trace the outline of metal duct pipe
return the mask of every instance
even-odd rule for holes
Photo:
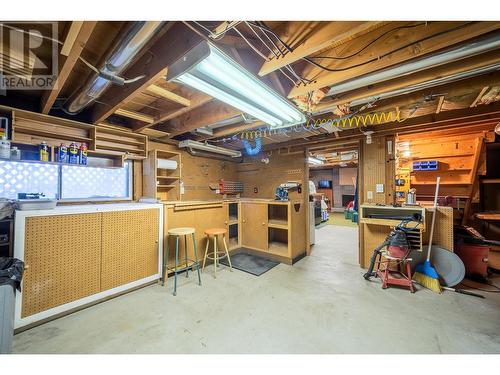
[[[65,111],[71,114],[75,114],[79,112],[96,100],[105,91],[112,81],[116,82],[121,80],[114,78],[119,76],[133,60],[137,54],[158,30],[163,26],[164,22],[152,21],[142,21],[138,22],[134,22],[124,37],[118,42],[109,56],[99,69],[101,74],[95,73],[84,85],[80,90],[69,99]]]
[[[435,79],[404,87],[396,90],[386,92],[376,95],[357,99],[350,102],[350,106],[353,107],[366,104],[375,101],[389,98],[410,93],[432,87],[437,86],[480,75],[489,73],[500,70],[500,63],[490,65],[483,67]],[[335,105],[331,108],[322,110],[314,113],[314,115],[317,115],[329,112],[337,105]]]
[[[391,68],[370,74],[333,86],[326,96],[330,96],[349,91],[377,83],[413,73],[433,67],[489,51],[500,47],[500,38],[498,33],[490,37],[472,42],[472,43],[440,53],[413,61]]]

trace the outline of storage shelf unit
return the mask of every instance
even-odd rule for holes
[[[174,201],[181,200],[180,192],[181,170],[181,152],[158,150],[150,150],[147,159],[143,160],[143,195],[152,198],[158,199],[164,201]],[[177,161],[177,169],[173,170],[158,168],[158,159],[165,159]]]
[[[229,251],[240,247],[240,230],[239,219],[240,207],[239,203],[235,202],[227,202],[227,219],[226,223],[228,231],[228,245]]]
[[[38,147],[42,142],[46,142],[50,148],[50,161],[55,162],[55,150],[62,142],[67,146],[74,141],[79,146],[83,143],[87,144],[90,165],[95,165],[101,167],[123,167],[125,160],[138,160],[146,158],[148,136],[121,129],[115,126],[102,124],[94,125],[81,122],[8,107],[0,106],[0,112],[11,119],[11,143],[20,148],[23,161],[31,158],[22,155],[36,153],[32,147]],[[92,158],[106,159],[105,162],[99,161],[93,162]]]
[[[290,264],[298,257],[305,252],[305,230],[304,213],[305,208],[302,202],[291,202],[248,200],[242,200],[240,204],[241,208],[241,227],[240,232],[242,233],[241,246],[248,249],[256,251],[265,256]]]

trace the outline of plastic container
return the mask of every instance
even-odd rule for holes
[[[17,147],[15,146],[11,148],[11,152],[10,157],[11,160],[21,160],[21,150]]]
[[[0,142],[0,158],[5,159],[10,159],[11,154],[10,145],[10,141],[4,136],[3,136]]]

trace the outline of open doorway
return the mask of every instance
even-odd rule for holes
[[[338,226],[356,228],[358,224],[357,205],[357,189],[359,157],[359,146],[357,142],[350,145],[327,145],[309,149],[308,161],[309,167],[309,187],[311,207],[311,215],[314,209],[314,222],[315,230],[323,229],[331,230]],[[353,236],[357,236],[357,230],[353,232]]]

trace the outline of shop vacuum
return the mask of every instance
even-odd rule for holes
[[[371,258],[370,265],[367,272],[362,276],[367,280],[375,276],[374,268],[378,258],[381,258],[382,249],[387,246],[387,250],[390,255],[394,257],[403,259],[407,257],[411,250],[407,236],[407,232],[415,228],[416,227],[408,228],[407,225],[411,220],[420,223],[422,219],[419,214],[415,214],[414,216],[401,218],[402,220],[391,232],[387,237],[384,242],[375,249]],[[395,219],[391,217],[383,217],[387,219]]]

